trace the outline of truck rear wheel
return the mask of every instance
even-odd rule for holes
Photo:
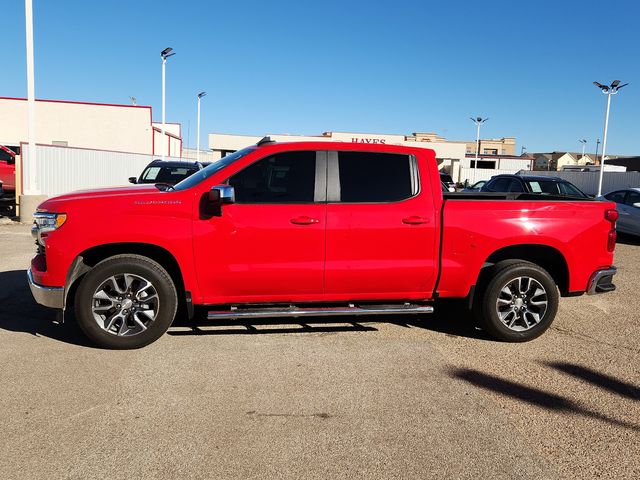
[[[555,282],[546,270],[532,263],[523,261],[509,261],[496,264],[489,276],[488,284],[480,293],[476,307],[476,315],[481,326],[492,336],[497,339],[510,342],[523,342],[535,339],[547,330],[555,318],[558,309],[559,295]]]
[[[100,262],[82,279],[75,297],[76,318],[81,329],[87,337],[101,347],[115,349],[131,349],[143,347],[153,342],[164,334],[173,321],[177,308],[177,295],[175,286],[170,276],[160,264],[146,257],[138,255],[118,255]]]

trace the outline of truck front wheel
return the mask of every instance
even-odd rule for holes
[[[75,311],[78,324],[87,337],[101,347],[115,349],[133,349],[148,345],[164,334],[173,321],[177,308],[177,295],[175,285],[166,270],[158,263],[146,257],[138,255],[117,255],[100,262],[82,279],[75,297]]]
[[[510,342],[522,342],[535,339],[547,330],[555,318],[558,309],[559,295],[557,287],[553,279],[546,270],[535,264],[523,261],[510,261],[494,265],[487,286],[480,293],[476,307],[476,314],[481,325],[490,335],[497,339]]]

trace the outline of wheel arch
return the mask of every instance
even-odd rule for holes
[[[190,294],[186,289],[183,276],[178,262],[174,255],[166,249],[160,246],[146,243],[127,242],[125,243],[113,243],[100,245],[89,248],[78,254],[72,263],[67,273],[64,295],[65,305],[69,302],[73,302],[76,291],[82,277],[100,262],[116,255],[128,254],[144,256],[157,262],[165,269],[173,281],[178,294],[179,304],[191,301]],[[188,305],[189,309],[193,308]]]
[[[559,288],[561,295],[567,295],[569,287],[569,270],[567,262],[563,254],[557,249],[551,246],[542,244],[519,244],[505,247],[499,249],[490,254],[485,261],[480,271],[476,285],[480,285],[481,278],[488,268],[500,262],[509,261],[527,261],[535,264],[546,270],[551,276]]]

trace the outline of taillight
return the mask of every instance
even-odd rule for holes
[[[617,238],[617,234],[615,230],[610,230],[608,234],[608,238],[607,247],[608,252],[613,252],[615,249],[616,242]]]
[[[617,220],[619,216],[617,210],[613,209],[609,209],[605,211],[605,219],[611,222],[611,223],[615,223]]]
[[[619,216],[617,210],[613,209],[607,209],[605,212],[605,219],[611,223],[611,229],[608,234],[607,247],[607,252],[614,252],[617,238],[617,234],[615,228],[615,224]]]

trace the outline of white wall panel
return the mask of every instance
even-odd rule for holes
[[[37,189],[42,195],[53,196],[77,190],[128,185],[128,177],[139,176],[147,164],[157,157],[151,155],[83,149],[38,145],[36,149],[36,181]],[[29,192],[30,166],[27,148],[22,148],[23,166],[22,174],[25,190]],[[166,157],[167,160],[184,160],[179,158]]]

